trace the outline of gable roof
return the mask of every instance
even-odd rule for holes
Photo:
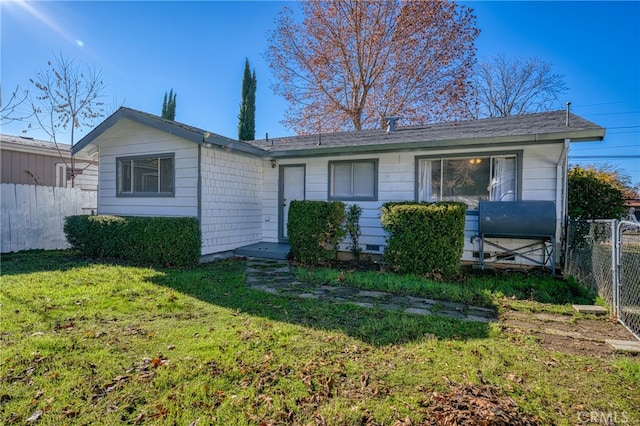
[[[258,156],[262,156],[264,151],[251,145],[186,124],[166,119],[148,113],[125,107],[121,107],[96,127],[71,148],[74,154],[83,150],[93,143],[97,138],[112,127],[122,119],[127,119],[155,129],[201,145],[208,144],[219,146],[225,148],[233,147],[234,150]]]
[[[556,111],[505,117],[441,123],[419,126],[397,127],[395,131],[389,133],[384,130],[369,130],[298,136],[250,141],[239,141],[191,126],[125,107],[121,107],[77,143],[71,150],[76,153],[86,148],[121,119],[128,119],[198,144],[210,144],[265,158],[283,158],[397,151],[431,148],[474,148],[507,144],[556,143],[569,139],[574,142],[603,140],[605,129],[577,115],[563,111]]]
[[[272,157],[289,157],[346,153],[395,151],[430,148],[456,148],[494,146],[502,143],[517,144],[529,144],[533,142],[559,142],[569,139],[573,142],[603,140],[605,133],[605,129],[574,114],[569,114],[569,123],[567,127],[567,115],[565,111],[546,112],[506,117],[442,123],[420,126],[396,127],[395,131],[388,133],[384,130],[370,130],[299,136],[247,142],[270,153]]]

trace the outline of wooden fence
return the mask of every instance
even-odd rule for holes
[[[48,250],[69,248],[63,230],[64,218],[71,215],[84,214],[90,214],[97,208],[97,191],[84,191],[78,188],[69,188],[3,183],[0,188],[1,210],[0,237],[2,253],[14,252],[33,249],[44,249]]]

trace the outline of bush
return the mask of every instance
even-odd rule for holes
[[[622,183],[618,182],[615,176],[605,171],[600,171],[593,168],[584,168],[577,166],[571,168],[568,174],[568,213],[571,218],[587,220],[594,219],[618,219],[625,213],[625,190]]]
[[[351,239],[352,244],[351,249],[355,261],[358,262],[360,258],[361,250],[359,246],[359,239],[361,235],[360,220],[363,210],[358,204],[351,204],[346,210],[345,229]]]
[[[459,273],[464,244],[464,232],[466,207],[465,203],[449,202],[443,202],[430,204],[424,203],[403,202],[401,203],[385,203],[381,209],[382,214],[381,219],[382,227],[387,233],[387,244],[384,254],[384,259],[396,271],[402,273],[413,273],[423,275],[440,275],[448,277]]]
[[[295,200],[291,202],[288,215],[287,231],[293,259],[304,264],[315,265],[336,257],[338,244],[346,234],[342,226],[345,219],[345,206],[343,202],[337,201],[328,202],[324,201]]]
[[[185,266],[197,264],[200,256],[201,239],[199,224],[196,218],[150,217],[126,217],[102,215],[92,216],[78,216],[65,217],[64,231],[68,241],[72,248],[78,250],[85,256],[99,258],[110,258],[126,260],[142,264],[150,264],[166,266]]]

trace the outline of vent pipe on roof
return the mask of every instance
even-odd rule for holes
[[[399,116],[392,116],[390,117],[385,117],[385,119],[387,122],[388,127],[387,128],[387,133],[390,133],[395,131],[395,127],[396,123],[400,118]]]
[[[571,102],[569,101],[567,102],[566,103],[566,126],[569,127],[569,120],[570,108]]]

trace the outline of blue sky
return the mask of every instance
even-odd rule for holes
[[[244,61],[248,58],[257,75],[256,138],[293,135],[280,122],[287,104],[271,91],[272,76],[263,55],[267,47],[266,36],[284,3],[267,1],[131,2],[63,2],[57,1],[17,2],[1,0],[1,54],[0,73],[4,100],[17,85],[29,87],[28,80],[57,53],[102,68],[107,85],[105,102],[112,108],[122,105],[160,115],[164,92],[172,88],[177,92],[176,120],[233,138],[237,137],[237,118]],[[477,56],[481,58],[503,53],[508,56],[535,57],[552,63],[554,71],[564,75],[569,91],[557,108],[564,108],[565,101],[572,101],[572,111],[608,129],[604,143],[572,143],[570,162],[586,164],[609,164],[630,175],[634,183],[640,183],[640,2],[547,2],[467,1],[462,3],[474,9],[480,34],[476,44]],[[24,122],[2,127],[2,133],[21,134]],[[47,139],[40,131],[29,131],[26,136]]]

